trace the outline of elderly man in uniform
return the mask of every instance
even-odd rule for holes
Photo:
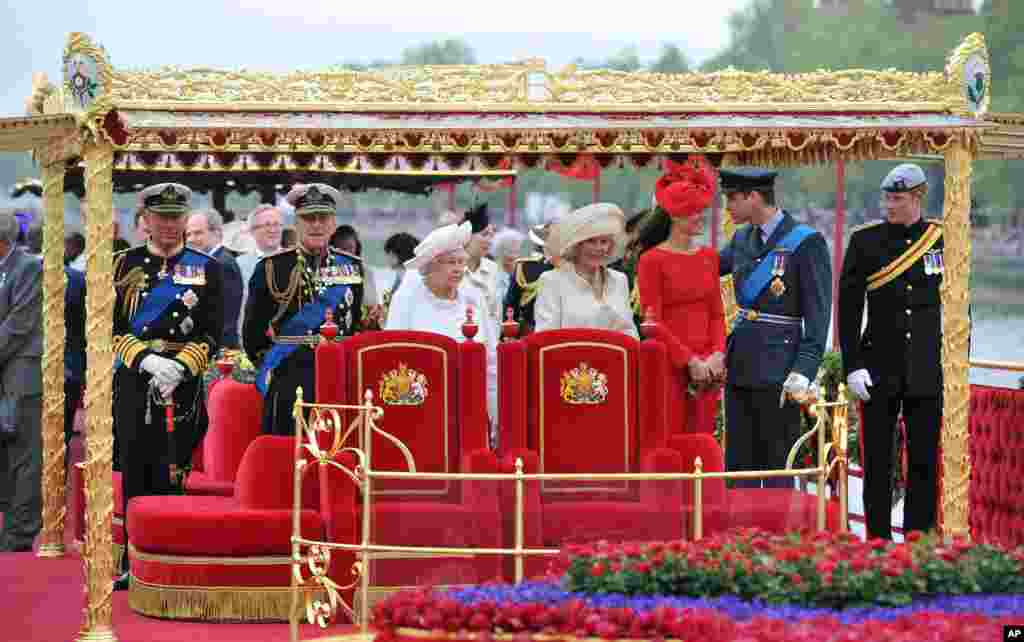
[[[113,421],[119,447],[125,509],[134,496],[166,494],[172,491],[170,468],[175,454],[190,453],[197,440],[197,427],[204,425],[201,378],[211,357],[218,349],[223,330],[223,290],[221,265],[210,256],[183,246],[183,235],[192,192],[183,185],[168,183],[151,186],[140,193],[149,235],[148,243],[115,254],[113,274],[116,293],[113,328],[113,346],[118,363],[113,381]],[[128,555],[124,555],[122,576],[115,584],[115,589],[128,588]],[[172,405],[174,438],[170,438],[165,406]],[[126,541],[133,525],[126,520]]]
[[[907,428],[909,469],[903,527],[905,531],[934,529],[936,522],[937,498],[937,453],[942,406],[941,329],[940,287],[944,270],[941,222],[921,218],[928,187],[924,172],[914,164],[902,164],[893,169],[882,182],[886,218],[857,227],[850,238],[839,283],[839,338],[850,392],[863,402],[864,500],[868,535],[891,539],[893,432],[901,411]],[[867,304],[867,325],[863,328],[865,300]]]
[[[328,242],[336,227],[336,208],[343,198],[335,188],[324,184],[295,185],[286,198],[295,209],[298,245],[266,257],[257,264],[250,285],[243,326],[243,347],[258,370],[256,385],[264,397],[263,431],[268,434],[289,435],[295,433],[292,413],[297,387],[302,387],[305,401],[315,401],[314,348],[319,339],[318,331],[330,309],[343,335],[349,336],[360,326],[364,270],[361,259],[330,247]]]
[[[775,171],[739,168],[720,172],[721,187],[735,220],[751,223],[739,229],[721,253],[720,274],[733,274],[739,314],[727,342],[726,369],[727,470],[734,471],[784,469],[788,451],[800,433],[800,409],[797,402],[807,397],[823,356],[829,327],[832,279],[829,254],[824,237],[775,205]],[[792,487],[793,479],[779,478],[736,483],[740,486]]]

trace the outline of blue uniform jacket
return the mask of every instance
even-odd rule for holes
[[[763,289],[751,307],[758,312],[802,318],[802,325],[781,325],[738,318],[727,341],[727,380],[730,385],[748,388],[767,388],[781,385],[790,372],[796,372],[814,381],[826,347],[831,310],[832,276],[829,252],[824,237],[815,231],[802,242],[793,254],[786,257],[783,281],[786,290],[778,297],[768,288]],[[746,226],[738,230],[732,239],[721,252],[720,275],[733,274],[737,292],[758,264],[797,223],[789,214],[784,212],[784,217],[760,252],[756,251],[754,235],[759,231],[753,226]]]

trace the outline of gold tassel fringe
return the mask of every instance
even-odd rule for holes
[[[147,584],[132,577],[129,592],[129,605],[132,610],[147,616],[167,619],[230,622],[287,622],[292,604],[291,589],[287,587],[248,588],[240,587],[181,587]],[[319,591],[315,599],[326,600],[326,594]]]

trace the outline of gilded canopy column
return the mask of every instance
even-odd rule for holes
[[[65,474],[64,407],[65,279],[63,263],[64,247],[64,194],[65,162],[60,160],[44,165],[42,169],[44,218],[43,227],[43,251],[44,257],[43,290],[44,353],[42,360],[42,370],[44,395],[42,425],[43,459],[42,495],[43,499],[41,543],[37,553],[39,557],[62,557],[65,552],[63,533],[66,510],[65,493],[66,483]]]
[[[112,271],[113,227],[112,204],[112,180],[113,148],[98,137],[87,143],[84,151],[86,188],[87,316],[87,364],[85,405],[86,417],[86,464],[84,470],[86,505],[86,521],[83,557],[86,597],[85,620],[78,641],[116,641],[112,625],[111,597],[113,588],[112,521],[114,499],[112,485],[112,384],[114,359],[111,344],[111,333],[115,300]]]
[[[971,141],[964,135],[950,143],[945,152],[945,198],[943,224],[945,270],[941,290],[943,340],[942,347],[942,361],[944,384],[943,423],[941,437],[942,459],[942,503],[943,529],[946,534],[969,536],[969,488],[970,464],[968,447],[969,425],[969,285],[971,264],[970,195],[972,168]]]

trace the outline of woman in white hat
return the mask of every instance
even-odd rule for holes
[[[623,255],[627,239],[624,214],[618,206],[608,203],[595,203],[582,208],[562,217],[547,240],[547,251],[562,257],[558,267],[541,275],[535,308],[536,330],[580,327],[616,330],[639,338],[629,305],[629,284],[625,274],[606,267]]]
[[[496,359],[497,329],[493,323],[486,323],[485,301],[479,290],[469,285],[464,279],[469,258],[466,247],[472,237],[472,227],[469,221],[458,225],[452,224],[435,229],[414,248],[414,257],[404,263],[408,270],[417,269],[422,278],[404,279],[391,301],[385,326],[385,330],[413,330],[439,333],[459,341],[463,341],[462,327],[467,317],[467,308],[473,308],[473,318],[479,326],[478,338],[485,346],[487,353],[487,396],[488,412],[494,427],[497,416],[497,363]],[[494,442],[494,433],[492,428],[492,446]]]

